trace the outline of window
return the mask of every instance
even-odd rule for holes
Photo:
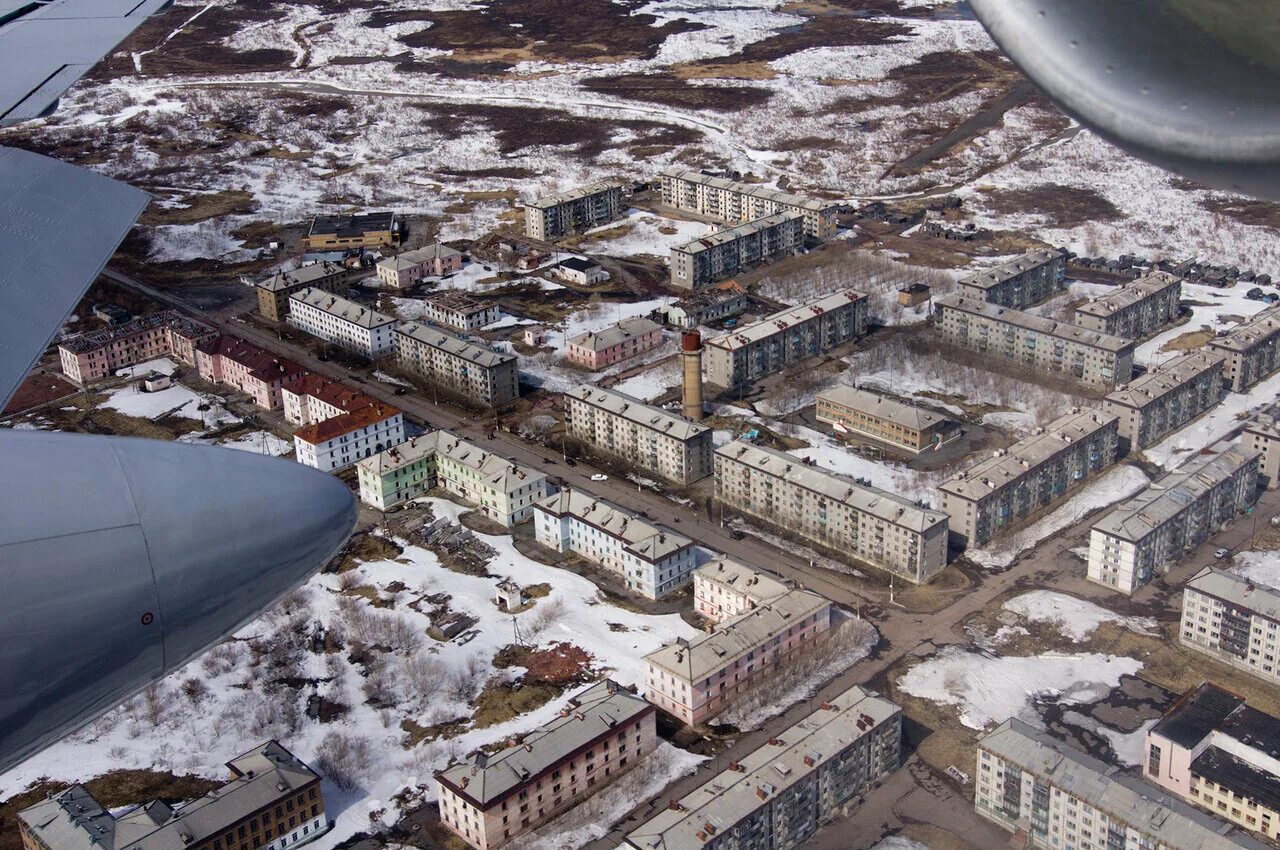
[[[1147,772],[1155,777],[1160,775],[1161,757],[1161,749],[1158,745],[1153,744],[1149,747]]]

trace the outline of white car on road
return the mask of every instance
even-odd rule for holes
[[[591,481],[600,482],[608,480],[608,476],[604,474],[597,473],[591,475],[590,478]]]

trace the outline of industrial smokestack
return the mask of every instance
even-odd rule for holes
[[[704,418],[702,384],[702,344],[700,334],[697,330],[683,332],[681,336],[681,349],[680,353],[683,370],[682,397],[682,415],[692,421],[700,421]]]

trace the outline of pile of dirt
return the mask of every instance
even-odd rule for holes
[[[527,684],[549,684],[561,686],[586,682],[594,678],[592,664],[594,657],[586,650],[566,642],[560,642],[544,648],[531,648],[512,644],[504,647],[494,656],[494,668],[522,667],[528,670],[522,680]]]

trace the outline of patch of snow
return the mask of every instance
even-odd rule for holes
[[[169,414],[203,422],[206,428],[218,425],[238,423],[240,419],[226,410],[220,397],[212,395],[204,396],[180,384],[176,383],[166,389],[152,393],[142,392],[135,384],[111,390],[100,406],[116,410],[125,415],[150,419],[156,419]],[[201,405],[207,405],[208,409],[200,410]]]
[[[708,223],[665,218],[646,211],[630,208],[623,218],[587,231],[580,243],[580,247],[593,253],[620,256],[649,255],[665,260],[669,257],[671,248],[681,245],[708,234],[713,228]],[[627,228],[626,232],[617,236],[607,236],[609,232],[619,228]],[[663,234],[663,229],[675,231]]]
[[[1280,590],[1280,551],[1272,550],[1249,550],[1233,554],[1229,567],[1230,571],[1258,584]]]
[[[1275,402],[1280,392],[1280,372],[1277,372],[1243,393],[1228,392],[1220,403],[1188,425],[1170,435],[1157,444],[1142,450],[1149,460],[1168,470],[1174,470],[1194,454],[1229,435],[1243,426],[1251,413],[1264,406]]]
[[[1005,602],[1002,607],[1032,622],[1053,623],[1061,634],[1076,641],[1084,641],[1103,623],[1114,622],[1141,634],[1151,634],[1157,625],[1155,619],[1144,617],[1125,617],[1089,601],[1054,591],[1036,590],[1018,596]]]
[[[115,375],[122,378],[141,378],[154,371],[164,375],[173,375],[179,366],[171,359],[167,357],[161,357],[116,370]]]
[[[927,844],[902,836],[890,836],[883,839],[871,848],[871,850],[930,850]]]

